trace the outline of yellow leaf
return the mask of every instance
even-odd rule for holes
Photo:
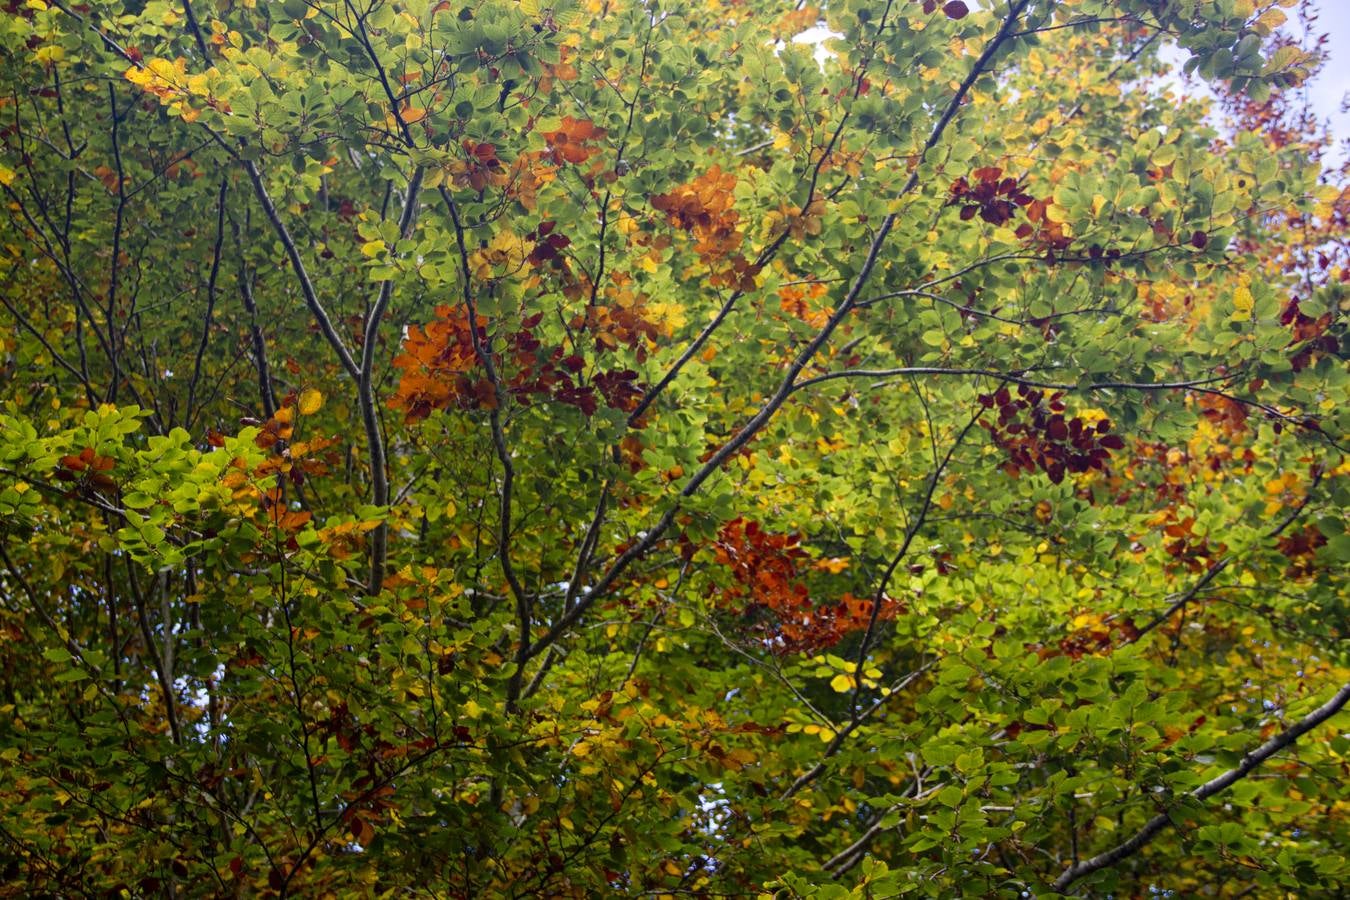
[[[8,186],[15,180],[16,174],[13,170],[3,165],[0,165],[0,185]]]
[[[1269,34],[1282,25],[1287,21],[1287,15],[1278,9],[1271,9],[1262,14],[1257,21],[1257,29],[1258,33]]]
[[[416,107],[410,107],[401,111],[401,116],[405,124],[413,124],[425,118],[427,114],[427,110]]]
[[[1246,321],[1250,319],[1254,301],[1250,291],[1246,285],[1240,285],[1234,290],[1233,297],[1234,312],[1230,318],[1234,321]]]
[[[315,389],[307,389],[300,394],[298,405],[299,410],[302,415],[311,415],[317,412],[323,405],[324,398],[321,392]]]
[[[831,679],[830,685],[833,690],[840,693],[845,693],[852,689],[853,685],[853,680],[851,676],[840,674]]]

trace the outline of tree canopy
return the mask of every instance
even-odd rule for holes
[[[1346,424],[1350,179],[1297,90],[1326,60],[1326,44],[1296,37],[1313,10],[1297,0],[463,0],[7,0],[0,15],[0,320],[0,894],[67,896],[791,897],[1330,896],[1350,887],[1350,739],[1339,713],[1350,698]],[[1175,65],[1210,88],[1180,92]]]

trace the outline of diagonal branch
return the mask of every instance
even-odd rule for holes
[[[356,362],[347,348],[320,299],[296,244],[286,225],[280,216],[268,192],[261,173],[256,164],[251,160],[243,160],[243,165],[259,202],[277,237],[281,242],[301,289],[306,305],[317,322],[324,337],[336,354],[343,368],[355,380],[360,380],[360,372]]]
[[[817,334],[795,357],[776,389],[744,426],[722,445],[687,482],[671,505],[646,535],[618,557],[591,590],[557,620],[539,640],[523,649],[521,662],[544,651],[583,617],[591,605],[610,590],[631,564],[648,553],[664,536],[674,522],[683,502],[697,494],[703,485],[733,455],[763,429],[798,387],[797,378],[856,306],[877,263],[884,245],[897,220],[897,213],[889,213],[881,223],[858,272],[844,298]],[[1030,0],[1014,0],[1004,21],[958,88],[925,142],[923,153],[936,146],[963,101],[994,55],[1009,37]],[[897,199],[904,197],[918,186],[917,168],[898,194]]]
[[[1350,682],[1340,688],[1328,701],[1287,729],[1246,754],[1238,765],[1189,792],[1188,796],[1195,801],[1203,801],[1223,791],[1252,772],[1277,753],[1295,743],[1300,737],[1338,713],[1350,699]],[[1165,811],[1153,817],[1133,836],[1109,850],[1066,868],[1051,886],[1054,891],[1061,893],[1076,881],[1099,870],[1111,867],[1133,855],[1150,842],[1163,830],[1174,824],[1169,812]]]

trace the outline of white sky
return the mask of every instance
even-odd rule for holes
[[[1323,0],[1317,5],[1322,9],[1314,28],[1316,32],[1325,32],[1331,36],[1327,45],[1331,58],[1318,77],[1305,86],[1310,103],[1320,117],[1331,121],[1333,132],[1342,146],[1350,139],[1350,114],[1342,109],[1346,95],[1350,90],[1350,0]]]

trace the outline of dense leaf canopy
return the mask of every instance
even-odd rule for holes
[[[1347,601],[1347,183],[1296,90],[1325,60],[1322,45],[1289,37],[1310,11],[1293,0],[557,0],[7,0],[0,15],[0,763],[0,894],[62,896],[1184,896],[1330,896],[1350,887]],[[1173,65],[1210,86],[1180,95]]]

